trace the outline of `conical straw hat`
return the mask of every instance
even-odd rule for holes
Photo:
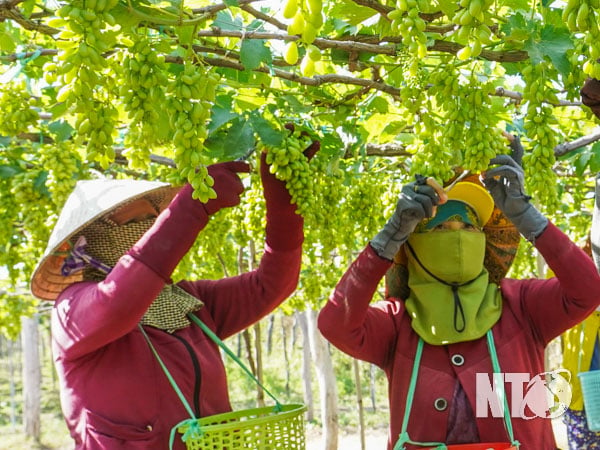
[[[33,273],[31,281],[31,293],[42,300],[55,300],[60,292],[69,285],[82,280],[82,271],[66,276],[62,275],[61,268],[70,248],[69,239],[78,233],[93,222],[127,203],[142,197],[147,198],[158,210],[162,210],[173,197],[180,188],[171,187],[168,183],[140,180],[125,180],[98,179],[78,181],[75,188],[66,201],[51,235],[45,252]]]

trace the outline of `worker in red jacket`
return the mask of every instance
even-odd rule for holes
[[[426,442],[432,448],[439,444],[506,443],[488,446],[495,449],[513,447],[530,450],[556,450],[549,406],[567,407],[563,404],[545,404],[544,348],[551,340],[589,315],[600,303],[600,278],[591,259],[532,205],[523,190],[523,170],[512,157],[503,154],[490,162],[496,166],[482,175],[483,186],[468,182],[458,183],[446,193],[437,183],[420,180],[404,185],[393,216],[351,265],[338,284],[319,316],[318,328],[331,343],[347,354],[381,367],[387,376],[389,385],[390,429],[388,449],[417,449]],[[557,277],[550,279],[503,279],[496,284],[491,282],[484,261],[486,238],[482,229],[492,214],[494,203],[525,237],[536,247]],[[402,247],[407,256],[409,296],[371,303],[377,287]],[[505,396],[495,387],[492,372],[499,372],[504,382]]]
[[[271,174],[262,154],[261,174],[266,204],[266,245],[258,268],[242,275],[216,280],[186,280],[172,285],[171,275],[211,216],[221,209],[237,205],[244,188],[237,173],[250,171],[246,162],[228,162],[209,166],[208,171],[214,180],[215,198],[203,203],[193,198],[190,184],[177,190],[163,183],[126,180],[80,181],[66,204],[50,239],[47,251],[33,275],[31,289],[38,298],[55,301],[52,313],[52,348],[59,377],[62,409],[76,449],[167,449],[171,428],[190,417],[152,352],[141,330],[146,333],[197,418],[231,411],[225,371],[218,347],[196,324],[191,323],[187,314],[194,314],[222,340],[241,331],[272,311],[295,290],[298,280],[303,239],[303,219],[296,212],[284,183]],[[311,157],[319,146],[317,141],[306,150]],[[176,439],[174,448],[185,448],[180,439]]]

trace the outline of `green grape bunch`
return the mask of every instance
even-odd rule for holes
[[[31,244],[42,249],[49,236],[49,230],[46,224],[48,219],[54,211],[50,211],[51,205],[42,193],[36,182],[39,178],[41,169],[25,171],[14,175],[11,179],[11,186],[10,193],[14,198],[16,205],[27,205],[27,207],[19,207],[19,224],[27,234]]]
[[[266,161],[269,166],[270,172],[275,175],[277,179],[285,182],[287,189],[291,196],[291,202],[297,205],[297,213],[306,218],[317,212],[318,209],[315,203],[315,193],[312,170],[309,160],[303,152],[311,143],[311,138],[296,130],[285,137],[283,143],[279,146],[269,146],[262,143],[259,146],[261,151],[266,152]]]
[[[39,100],[27,92],[24,81],[14,81],[4,84],[0,84],[0,109],[2,112],[2,119],[0,122],[0,134],[15,136],[27,131],[30,126],[36,125],[39,119],[39,115],[35,108],[39,106]]]
[[[500,133],[494,131],[496,120],[494,116],[488,113],[494,88],[491,83],[484,83],[478,88],[468,89],[464,97],[463,117],[469,125],[468,129],[465,134],[463,156],[463,168],[475,172],[479,172],[486,169],[489,165],[489,161],[497,155],[506,152],[505,144],[500,137]]]
[[[452,18],[453,22],[459,25],[454,34],[457,40],[463,42],[467,41],[465,46],[456,53],[459,60],[465,60],[479,56],[484,46],[492,43],[492,33],[490,26],[492,23],[492,10],[493,0],[460,0],[459,5],[461,6]]]
[[[45,183],[46,187],[50,193],[52,202],[57,211],[61,208],[74,188],[81,170],[82,162],[78,152],[71,141],[60,141],[49,145],[40,146],[38,152],[40,155],[39,163],[48,173]]]
[[[414,56],[421,59],[427,57],[427,38],[425,34],[426,22],[419,16],[420,12],[428,8],[429,2],[422,0],[397,0],[396,4],[396,8],[389,12],[387,16],[391,21],[391,29],[403,38],[403,40],[407,45],[409,52]]]
[[[111,11],[117,4],[119,0],[79,0],[64,5],[56,11],[56,18],[50,20],[48,24],[62,30],[57,37],[56,45],[60,50],[56,61],[51,61],[44,66],[47,82],[58,82],[60,87],[56,97],[57,102],[64,102],[76,116],[77,142],[86,145],[87,159],[99,161],[104,168],[114,160],[113,138],[116,133],[118,118],[118,112],[114,104],[115,97],[110,87],[114,81],[104,73],[109,65],[104,55],[116,45],[115,35],[107,30],[117,24]]]
[[[167,85],[166,67],[164,56],[156,53],[148,39],[141,37],[122,58],[123,76],[121,80],[120,95],[129,119],[128,129],[124,139],[125,150],[124,154],[128,159],[130,166],[135,169],[144,169],[149,161],[151,150],[157,143],[157,134],[155,130],[160,126],[157,105],[164,104],[165,94],[163,86]]]
[[[558,194],[556,188],[556,175],[552,168],[556,161],[554,153],[554,149],[558,142],[553,126],[558,123],[548,102],[556,101],[556,95],[552,88],[548,78],[547,69],[543,63],[526,67],[522,72],[527,86],[523,94],[523,100],[527,102],[527,112],[524,123],[526,134],[532,144],[532,149],[523,156],[523,165],[531,191],[536,193],[541,203],[550,208],[557,208]]]
[[[212,188],[214,181],[208,173],[204,153],[204,141],[208,136],[207,123],[210,117],[212,105],[215,101],[216,89],[220,78],[217,74],[199,65],[186,61],[183,69],[169,84],[167,88],[168,99],[167,108],[170,119],[170,125],[173,132],[173,144],[175,148],[175,155],[174,160],[177,166],[179,178],[190,183],[194,189],[193,197],[203,202],[216,197],[216,193]]]
[[[286,0],[283,12],[283,16],[287,19],[292,19],[292,22],[288,25],[287,30],[290,35],[300,35],[303,42],[309,44],[313,43],[323,25],[324,21],[322,9],[323,9],[323,0]]]
[[[323,0],[286,0],[283,11],[283,16],[287,19],[293,19],[287,28],[288,34],[300,36],[300,42],[306,46],[306,51],[300,65],[300,69],[303,76],[308,77],[312,77],[315,72],[315,63],[321,59],[321,52],[316,46],[312,45],[324,23],[323,11]],[[298,45],[296,41],[290,41],[287,45],[284,55],[284,59],[288,64],[295,65],[299,59],[298,50]]]
[[[584,41],[588,48],[587,58],[583,64],[582,69],[584,73],[593,78],[600,79],[600,0],[568,0],[566,7],[563,9],[562,18],[569,30],[575,33],[585,33]]]

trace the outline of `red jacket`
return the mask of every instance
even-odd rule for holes
[[[78,449],[168,449],[170,427],[190,417],[168,381],[137,326],[145,311],[170,277],[172,271],[209,219],[202,205],[191,198],[190,188],[186,187],[176,197],[138,244],[124,256],[103,282],[80,282],[65,289],[56,302],[52,316],[53,351],[61,386],[61,404],[69,429]],[[301,216],[297,215],[285,187],[272,181],[264,183],[267,206],[266,248],[256,271],[220,280],[183,281],[180,286],[204,302],[204,306],[196,315],[222,339],[241,331],[273,310],[292,293],[297,284],[300,265],[303,236]],[[224,368],[218,347],[195,324],[171,334],[151,327],[144,328],[195,414],[202,417],[231,410]],[[179,433],[175,440],[175,448],[184,449]]]
[[[544,348],[552,339],[582,320],[600,304],[600,279],[592,260],[575,245],[554,225],[550,224],[536,241],[536,246],[557,277],[551,279],[503,280],[500,285],[504,303],[502,315],[493,330],[500,367],[503,373],[528,373],[529,379],[544,371]],[[410,324],[410,319],[400,298],[369,304],[380,281],[391,263],[377,256],[369,246],[359,256],[339,282],[329,301],[319,315],[319,328],[325,337],[339,349],[356,358],[376,364],[386,372],[389,385],[390,427],[389,450],[400,434],[405,405],[418,338]],[[444,442],[447,434],[447,424],[457,380],[462,385],[474,414],[476,410],[476,373],[492,373],[492,366],[486,341],[484,337],[478,340],[442,346],[425,345],[423,352],[408,431],[411,441]],[[548,450],[556,448],[551,422],[544,418],[525,419],[512,418],[514,436],[521,444],[521,450]],[[477,418],[476,424],[481,442],[509,441],[502,418],[494,418],[488,408],[486,418]],[[506,383],[508,401],[511,406],[512,384]],[[462,355],[462,365],[452,363],[454,355]],[[435,404],[440,398],[445,408],[436,409]],[[409,445],[410,449],[423,448]]]

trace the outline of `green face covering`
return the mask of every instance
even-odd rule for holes
[[[410,293],[406,301],[406,308],[411,316],[413,329],[429,344],[440,345],[472,340],[483,336],[499,318],[501,313],[501,297],[498,287],[488,282],[488,273],[483,264],[485,253],[485,233],[463,230],[441,230],[424,233],[413,233],[408,240],[408,283]]]

